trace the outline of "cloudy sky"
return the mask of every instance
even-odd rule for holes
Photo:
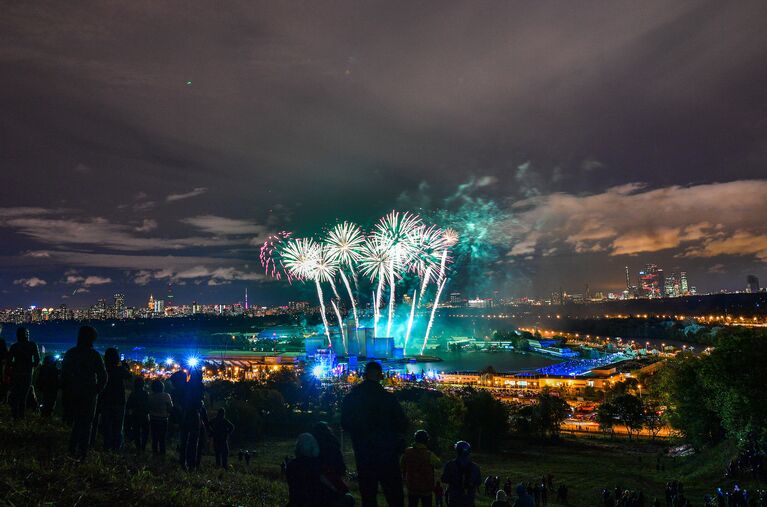
[[[489,238],[497,255],[481,268],[505,294],[544,295],[561,286],[572,291],[622,288],[624,265],[635,271],[647,261],[685,270],[699,290],[740,289],[751,272],[767,282],[767,39],[765,2],[582,2],[335,1],[125,2],[5,2],[0,26],[0,306],[82,304],[119,291],[127,294],[129,304],[139,304],[172,282],[177,301],[238,301],[247,285],[253,301],[267,303],[293,298],[297,289],[262,279],[257,248],[267,233],[287,229],[307,234],[342,217],[368,223],[392,207],[425,211],[492,202],[502,213]]]

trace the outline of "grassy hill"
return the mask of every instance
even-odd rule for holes
[[[287,488],[278,467],[284,456],[292,454],[293,441],[273,440],[250,446],[255,455],[249,467],[232,456],[230,471],[215,469],[211,455],[205,455],[201,471],[185,472],[180,469],[172,452],[163,460],[148,454],[139,455],[131,448],[118,454],[95,451],[82,465],[66,457],[67,430],[56,421],[46,422],[31,414],[22,424],[11,423],[6,407],[0,407],[0,505],[61,505],[224,506],[229,505],[270,506],[284,505],[287,500]],[[592,506],[599,504],[602,488],[619,486],[643,491],[649,503],[655,495],[662,498],[664,483],[670,479],[682,480],[689,497],[696,504],[717,485],[726,486],[720,475],[733,449],[727,445],[690,458],[663,459],[665,471],[656,471],[656,459],[661,448],[653,444],[601,439],[567,438],[555,445],[543,445],[536,441],[511,440],[500,450],[491,454],[477,452],[473,458],[481,467],[483,475],[490,474],[512,479],[513,483],[538,479],[544,474],[553,474],[555,486],[566,482],[570,492],[570,506]],[[353,468],[354,461],[348,440],[345,445],[347,462]],[[486,506],[491,502],[484,498],[477,505]],[[556,506],[552,493],[549,503]]]

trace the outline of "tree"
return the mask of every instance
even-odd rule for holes
[[[596,415],[596,420],[599,426],[600,430],[613,436],[614,434],[614,427],[617,416],[617,411],[615,406],[611,402],[606,402],[599,405]]]
[[[615,398],[612,403],[615,408],[616,415],[626,428],[631,439],[633,433],[640,433],[644,423],[644,408],[641,400],[636,396],[629,394],[624,394]]]
[[[540,434],[543,438],[550,438],[554,439],[558,438],[562,424],[567,418],[571,412],[570,408],[566,401],[560,397],[555,395],[548,391],[544,390],[538,397],[534,412],[534,423],[537,427]]]
[[[472,439],[472,445],[478,449],[491,446],[505,436],[509,427],[509,416],[507,407],[500,401],[495,398],[487,391],[479,391],[470,388],[463,391],[461,397],[466,410],[463,425],[463,434]]]
[[[662,428],[664,423],[663,418],[662,408],[654,399],[646,399],[644,402],[644,425],[650,433],[652,438],[655,439]]]
[[[755,438],[762,444],[767,444],[767,392],[764,388],[765,368],[767,361],[767,331],[752,329],[741,329],[725,339],[721,339],[714,351],[703,357],[699,376],[704,387],[707,391],[706,405],[717,414],[726,433],[741,445],[745,445],[750,439]]]
[[[661,394],[663,403],[667,406],[666,417],[671,426],[681,431],[688,442],[698,449],[707,444],[720,441],[724,436],[721,420],[717,412],[711,409],[706,401],[711,397],[701,378],[701,371],[703,364],[703,358],[688,356],[680,356],[668,362],[659,373],[659,388],[657,392]]]

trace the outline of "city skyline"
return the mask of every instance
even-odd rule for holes
[[[285,229],[301,234],[331,226],[341,216],[366,226],[391,209],[417,212],[442,225],[460,225],[473,253],[456,266],[447,291],[543,296],[561,287],[620,290],[623,267],[654,263],[670,271],[682,265],[700,292],[743,289],[748,274],[767,280],[767,227],[763,219],[767,189],[764,164],[765,68],[752,62],[767,60],[767,36],[759,21],[767,16],[764,3],[715,4],[648,2],[638,5],[510,4],[491,9],[457,4],[435,9],[394,2],[383,20],[371,4],[302,5],[300,11],[260,2],[241,4],[222,14],[201,1],[182,8],[196,16],[180,16],[172,2],[137,9],[115,4],[34,7],[23,3],[10,5],[0,24],[7,36],[0,57],[0,103],[3,107],[0,204],[0,306],[82,304],[120,292],[133,301],[172,282],[177,300],[234,301],[248,286],[251,300],[268,304],[309,296],[310,289],[266,280],[258,263],[258,245],[270,234]]]

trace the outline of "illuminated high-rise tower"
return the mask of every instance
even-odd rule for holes
[[[172,284],[173,283],[169,282],[167,288],[167,295],[165,299],[166,305],[168,307],[173,307],[173,299],[174,297],[172,289]]]
[[[147,306],[150,312],[154,312],[155,308],[155,301],[153,297],[153,294],[150,294],[150,297]]]
[[[629,267],[627,266],[626,265],[625,270],[626,290],[629,291],[631,290],[631,284],[630,282]]]
[[[639,277],[639,282],[641,293],[643,297],[653,298],[660,297],[662,293],[663,283],[663,271],[654,264],[647,264],[642,272],[640,270]]]
[[[249,309],[248,296],[248,290],[249,289],[245,288],[245,293],[244,306],[245,310],[247,310]]]

